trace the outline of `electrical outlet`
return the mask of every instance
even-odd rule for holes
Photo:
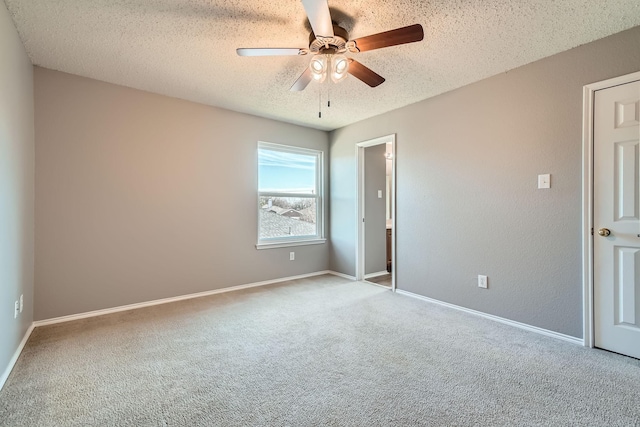
[[[488,287],[488,277],[485,275],[478,275],[478,287],[487,289]]]
[[[295,252],[290,252],[290,256],[289,260],[291,261],[295,260]]]
[[[16,300],[14,306],[14,319],[16,319],[18,315],[19,311],[19,302],[20,301]]]
[[[21,313],[23,312],[24,300],[23,294],[21,294],[19,301],[19,312]]]

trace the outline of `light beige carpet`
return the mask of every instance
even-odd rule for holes
[[[6,426],[285,426],[333,425],[338,426],[413,425],[451,426],[542,425],[640,426],[640,361],[556,340],[396,294],[382,288],[329,276],[315,278],[142,309],[36,329],[0,395],[0,424]]]

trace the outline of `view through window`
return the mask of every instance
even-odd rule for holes
[[[258,244],[273,244],[318,239],[322,237],[322,197],[321,190],[322,152],[314,150],[261,142],[258,146],[258,203],[259,229]]]

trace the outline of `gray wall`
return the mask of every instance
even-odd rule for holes
[[[34,205],[34,138],[33,69],[7,11],[4,2],[0,2],[0,308],[0,375],[1,377],[33,319]],[[24,294],[24,309],[16,320],[13,315],[13,304]]]
[[[35,316],[37,320],[324,270],[328,267],[328,244],[256,251],[257,223],[257,166],[256,147],[259,140],[328,151],[328,133],[215,108],[35,67],[36,178],[36,217]],[[296,261],[289,261],[289,251],[296,251]]]
[[[581,210],[582,85],[640,70],[640,27],[571,50],[439,96],[334,131],[331,136],[331,239],[330,269],[352,275],[355,271],[355,166],[354,143],[393,133],[397,133],[397,284],[400,289],[577,337],[582,337]],[[537,174],[552,173],[552,189],[536,190]],[[477,288],[477,274],[489,275],[489,290]]]
[[[386,160],[385,156],[386,148],[385,144],[364,148],[364,158],[365,168],[364,172],[365,214],[365,274],[377,273],[386,270]],[[383,197],[378,199],[378,190],[382,190]]]

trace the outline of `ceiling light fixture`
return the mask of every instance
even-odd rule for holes
[[[314,55],[310,63],[291,87],[291,91],[303,91],[313,80],[322,81],[327,78],[327,69],[331,76],[332,81],[337,82],[342,80],[349,74],[371,87],[377,87],[385,81],[383,77],[351,57],[346,59],[342,54],[346,53],[350,55],[383,48],[421,41],[424,37],[424,32],[421,24],[415,24],[355,39],[350,39],[348,31],[334,22],[328,4],[328,0],[301,0],[311,28],[308,47],[292,48],[239,48],[235,51],[240,56]]]
[[[337,83],[343,80],[347,77],[348,73],[349,65],[349,60],[345,55],[341,54],[331,55],[331,78],[333,82]]]
[[[309,66],[313,80],[322,83],[326,78],[328,73],[330,74],[331,80],[336,83],[340,82],[346,78],[348,74],[350,60],[345,55],[341,54],[324,54],[320,53],[312,57]]]
[[[326,78],[327,70],[327,59],[326,55],[319,54],[312,57],[309,67],[311,71],[313,79],[319,83],[323,82]]]

